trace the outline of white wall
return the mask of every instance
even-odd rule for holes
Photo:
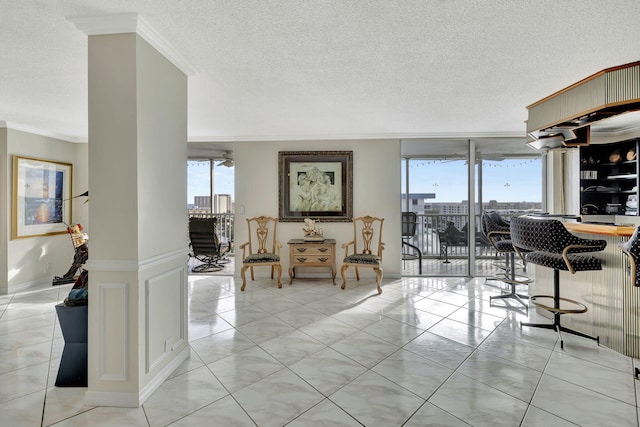
[[[140,77],[137,85],[138,115],[138,172],[137,176],[138,190],[138,222],[139,234],[144,237],[139,243],[139,257],[143,259],[179,249],[186,249],[188,245],[188,235],[186,206],[187,198],[187,80],[183,73],[142,40],[138,40],[138,59],[137,71]]]
[[[51,283],[53,276],[64,274],[69,268],[73,259],[74,250],[68,234],[15,239],[11,240],[10,231],[2,237],[6,242],[7,253],[6,269],[0,271],[4,280],[0,283],[0,293],[14,292],[42,284]],[[3,163],[6,167],[7,181],[3,180],[3,199],[6,200],[5,218],[6,230],[11,230],[12,160],[15,155],[51,160],[73,164],[72,194],[78,194],[77,189],[82,189],[81,193],[87,189],[88,179],[86,167],[78,166],[87,162],[86,144],[77,144],[12,129],[6,129],[7,153]],[[87,207],[82,205],[82,199],[75,199],[72,208],[72,222],[82,222],[86,217]]]
[[[401,273],[401,222],[400,203],[401,197],[400,140],[341,140],[337,141],[281,141],[259,142],[236,142],[234,155],[235,165],[235,242],[237,247],[247,240],[246,218],[263,215],[278,217],[278,151],[353,151],[353,216],[371,215],[385,218],[383,240],[386,244],[383,256],[384,279],[399,278]],[[344,252],[340,246],[353,238],[353,222],[325,222],[321,224],[326,238],[335,238],[337,242],[337,256],[338,278]],[[293,238],[301,238],[303,234],[301,222],[281,222],[278,226],[278,240],[283,244],[282,261],[284,283],[288,283],[287,271],[289,267],[287,241]],[[242,251],[236,251],[236,275],[241,265]],[[375,277],[371,269],[363,269],[361,279]],[[270,274],[270,269],[256,269],[256,275],[264,277]],[[308,274],[327,273],[311,268]],[[349,274],[353,276],[353,269],[348,269]],[[304,272],[296,276],[304,277]]]
[[[9,162],[10,157],[7,153],[7,127],[0,127],[0,212],[4,213],[0,218],[0,295],[8,293],[8,277],[7,258],[8,244],[11,216],[10,185],[11,181],[10,176],[10,167]]]

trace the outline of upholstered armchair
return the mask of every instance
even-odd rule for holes
[[[260,267],[267,266],[271,268],[271,279],[273,279],[275,270],[278,288],[282,288],[281,281],[281,274],[282,270],[280,262],[280,250],[282,246],[277,240],[276,231],[278,221],[275,217],[258,216],[260,217],[247,218],[249,237],[247,242],[239,246],[242,251],[242,263],[241,272],[242,282],[241,291],[245,290],[246,282],[245,273],[247,269],[251,269],[251,279],[254,280],[254,267]]]
[[[378,294],[382,294],[381,281],[383,277],[382,260],[382,254],[384,247],[382,240],[382,228],[384,219],[371,216],[353,217],[354,231],[353,240],[342,245],[345,250],[345,255],[341,269],[341,274],[343,282],[341,288],[345,290],[346,284],[345,272],[350,267],[355,267],[356,279],[359,280],[359,268],[371,268],[375,271]]]

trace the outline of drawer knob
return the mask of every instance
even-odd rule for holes
[[[319,258],[320,263],[321,262],[325,262],[329,260],[329,258]]]
[[[299,257],[295,259],[299,262],[305,262],[307,258],[303,257]]]
[[[298,247],[295,249],[299,252],[304,252],[308,249],[302,247]]]
[[[322,248],[318,248],[319,251],[323,253],[328,251],[329,249],[325,247],[320,247]]]

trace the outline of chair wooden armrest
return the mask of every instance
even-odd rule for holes
[[[249,244],[249,242],[246,242],[239,246],[239,249],[241,249],[243,254],[242,257],[244,260],[245,256],[245,251]]]
[[[385,243],[384,242],[380,242],[380,244],[378,248],[378,254],[377,254],[381,259],[382,255],[382,251],[384,250]]]
[[[355,246],[355,241],[352,241],[345,243],[340,246],[345,249],[345,258],[349,255],[348,250],[349,250],[349,246]]]

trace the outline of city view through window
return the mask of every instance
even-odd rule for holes
[[[188,161],[188,192],[187,208],[190,214],[198,213],[231,214],[234,212],[234,202],[233,198],[234,190],[234,166],[225,166],[216,161],[201,160],[199,161]],[[211,184],[213,178],[213,190]],[[213,193],[213,199],[210,197]]]
[[[541,210],[541,159],[507,159],[500,161],[482,160],[482,192],[476,191],[476,201],[482,203],[482,208],[478,205],[475,211],[480,212],[488,209],[501,211],[507,214],[511,212],[536,211]],[[468,212],[467,167],[466,162],[461,160],[409,160],[409,172],[410,210],[419,213],[449,213],[464,214]],[[187,202],[189,210],[213,213],[233,213],[234,175],[234,168],[213,164],[213,201],[211,197],[211,161],[188,161],[188,198]],[[402,165],[403,194],[402,211],[406,208],[405,161]],[[422,199],[413,195],[426,195]],[[476,184],[480,180],[476,177]]]
[[[476,213],[486,210],[495,210],[508,215],[516,212],[541,211],[542,189],[541,162],[540,158],[524,158],[522,159],[505,159],[501,161],[483,160],[481,178],[476,166]],[[429,213],[438,214],[468,214],[468,166],[465,160],[413,160],[409,160],[409,189],[410,197],[409,210],[421,214]],[[406,211],[406,162],[402,161],[402,186],[403,190],[402,209]],[[478,187],[481,181],[482,185],[481,192]]]

